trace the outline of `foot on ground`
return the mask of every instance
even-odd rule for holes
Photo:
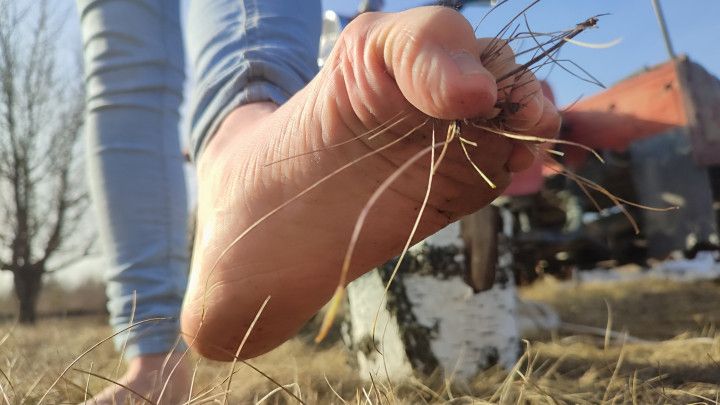
[[[555,136],[560,124],[556,109],[544,98],[532,73],[515,80],[527,83],[510,93],[494,79],[516,67],[513,55],[484,68],[477,57],[489,42],[475,39],[472,26],[458,13],[447,8],[427,7],[396,14],[373,13],[361,16],[346,28],[327,63],[315,79],[280,108],[269,102],[242,106],[227,116],[198,163],[199,191],[198,226],[190,285],[183,311],[183,329],[194,349],[209,358],[231,360],[263,300],[272,297],[239,356],[246,358],[263,353],[286,341],[331,297],[337,285],[342,261],[357,217],[378,185],[412,156],[431,144],[431,133],[436,130],[437,142],[444,140],[448,119],[494,117],[498,93],[524,106],[507,120],[508,126],[521,132],[546,137]],[[433,191],[416,238],[420,239],[492,201],[511,181],[511,173],[531,166],[534,157],[530,147],[464,125],[463,137],[479,144],[469,148],[473,160],[499,187],[491,190],[466,159],[458,142],[453,142],[434,180]],[[430,156],[428,152],[382,195],[369,215],[357,245],[350,270],[351,280],[400,252],[422,202],[427,183]],[[352,160],[386,145],[426,121],[404,140],[350,167],[262,222],[221,257],[221,253],[242,232],[274,208],[301,192],[314,182]],[[319,150],[352,139],[399,117],[406,119],[371,140],[365,138],[317,153],[268,164],[312,150]]]
[[[187,360],[181,358],[181,354],[172,354],[166,364],[166,354],[149,355],[136,357],[129,362],[126,374],[116,381],[123,386],[112,384],[98,394],[80,405],[109,405],[144,404],[147,402],[136,395],[132,391],[136,392],[155,403],[159,405],[166,404],[179,404],[188,401],[190,381],[190,368]],[[174,365],[179,363],[180,363],[172,374],[161,398],[159,397]],[[121,386],[131,388],[131,392]]]

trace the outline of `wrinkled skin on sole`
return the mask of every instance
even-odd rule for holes
[[[529,73],[515,80],[524,84],[515,88],[494,79],[517,66],[509,48],[505,47],[498,58],[484,67],[478,57],[490,42],[476,39],[469,23],[456,11],[440,7],[426,7],[395,14],[370,13],[358,17],[343,33],[327,62],[315,79],[280,108],[269,102],[244,105],[227,116],[198,163],[199,193],[198,225],[190,284],[182,313],[182,327],[188,343],[205,357],[221,360],[232,359],[264,299],[271,297],[240,353],[242,359],[259,355],[286,341],[331,297],[337,285],[342,261],[357,218],[376,187],[410,158],[430,146],[435,133],[436,142],[444,141],[448,120],[470,118],[484,121],[498,115],[497,98],[523,106],[503,120],[509,130],[541,137],[555,137],[561,120],[554,106],[542,94],[538,81]],[[457,219],[490,203],[511,182],[512,174],[530,166],[534,159],[532,146],[465,125],[461,137],[477,144],[469,149],[470,158],[498,187],[492,190],[467,160],[457,141],[448,145],[448,152],[434,176],[431,196],[416,235],[418,241]],[[350,280],[400,253],[421,206],[429,177],[430,159],[429,150],[384,192],[368,215],[349,270]],[[317,181],[362,156],[357,162],[307,191]],[[287,159],[314,150],[319,152]],[[374,137],[361,136],[373,130]],[[272,211],[290,200],[281,210]]]

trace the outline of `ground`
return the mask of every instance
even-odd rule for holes
[[[318,347],[311,343],[312,330],[266,355],[248,362],[257,370],[239,363],[232,379],[228,403],[297,403],[278,387],[278,383],[308,403],[342,403],[340,397],[351,402],[398,404],[431,403],[601,403],[717,403],[720,393],[720,339],[714,327],[720,323],[720,284],[710,281],[687,283],[647,280],[621,283],[594,283],[579,285],[546,281],[520,291],[525,298],[547,303],[556,308],[566,324],[595,327],[598,333],[563,332],[528,337],[526,354],[512,373],[495,370],[487,371],[468,384],[450,384],[436,377],[401,385],[383,378],[364,383],[356,374],[349,356],[339,341]],[[110,334],[104,315],[44,319],[35,327],[14,327],[8,320],[0,324],[0,403],[35,404],[68,365],[81,353]],[[49,393],[44,403],[49,404],[78,402],[107,383],[87,372],[113,379],[123,373],[118,369],[118,356],[108,342],[78,361]],[[198,361],[197,373],[192,388],[192,403],[222,403],[230,364]],[[74,305],[73,298],[84,297],[79,302],[93,302],[101,310],[102,292],[88,288],[65,298],[53,288],[45,296],[43,309]],[[617,332],[606,339],[603,331],[608,325],[608,307],[611,311],[611,328]],[[10,313],[9,300],[0,301],[0,315]]]

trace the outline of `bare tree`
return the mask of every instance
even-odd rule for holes
[[[59,268],[85,254],[85,250],[72,246],[70,236],[76,233],[87,204],[87,200],[78,165],[78,140],[83,117],[84,100],[81,77],[77,74],[70,78],[60,75],[58,51],[61,24],[53,24],[47,1],[35,2],[17,2],[13,0],[0,0],[0,270],[12,271],[16,296],[19,304],[19,322],[32,324],[36,318],[36,303],[42,284],[43,275],[54,267]]]

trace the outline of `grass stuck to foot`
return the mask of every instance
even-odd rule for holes
[[[580,285],[546,282],[521,290],[523,298],[544,302],[554,307],[568,324],[593,327],[602,331],[608,324],[607,308],[611,309],[613,335],[607,339],[601,334],[564,334],[562,330],[547,336],[528,337],[525,353],[514,369],[509,371],[494,369],[483,372],[470,382],[445,381],[437,375],[402,383],[379,375],[371,381],[363,381],[357,373],[352,356],[339,341],[318,346],[310,341],[316,326],[268,354],[236,366],[227,403],[293,404],[298,402],[276,384],[281,385],[307,404],[356,403],[370,404],[575,403],[717,403],[720,392],[720,342],[714,326],[720,318],[720,286],[713,282],[679,283],[664,281],[625,283],[597,283]],[[61,372],[81,353],[111,333],[103,317],[80,317],[72,319],[45,319],[34,327],[14,326],[10,323],[0,324],[0,404],[35,404]],[[45,398],[45,404],[78,403],[109,384],[97,375],[113,380],[124,372],[117,369],[118,355],[108,341],[78,361]],[[230,364],[192,358],[197,368],[188,404],[223,403]]]

